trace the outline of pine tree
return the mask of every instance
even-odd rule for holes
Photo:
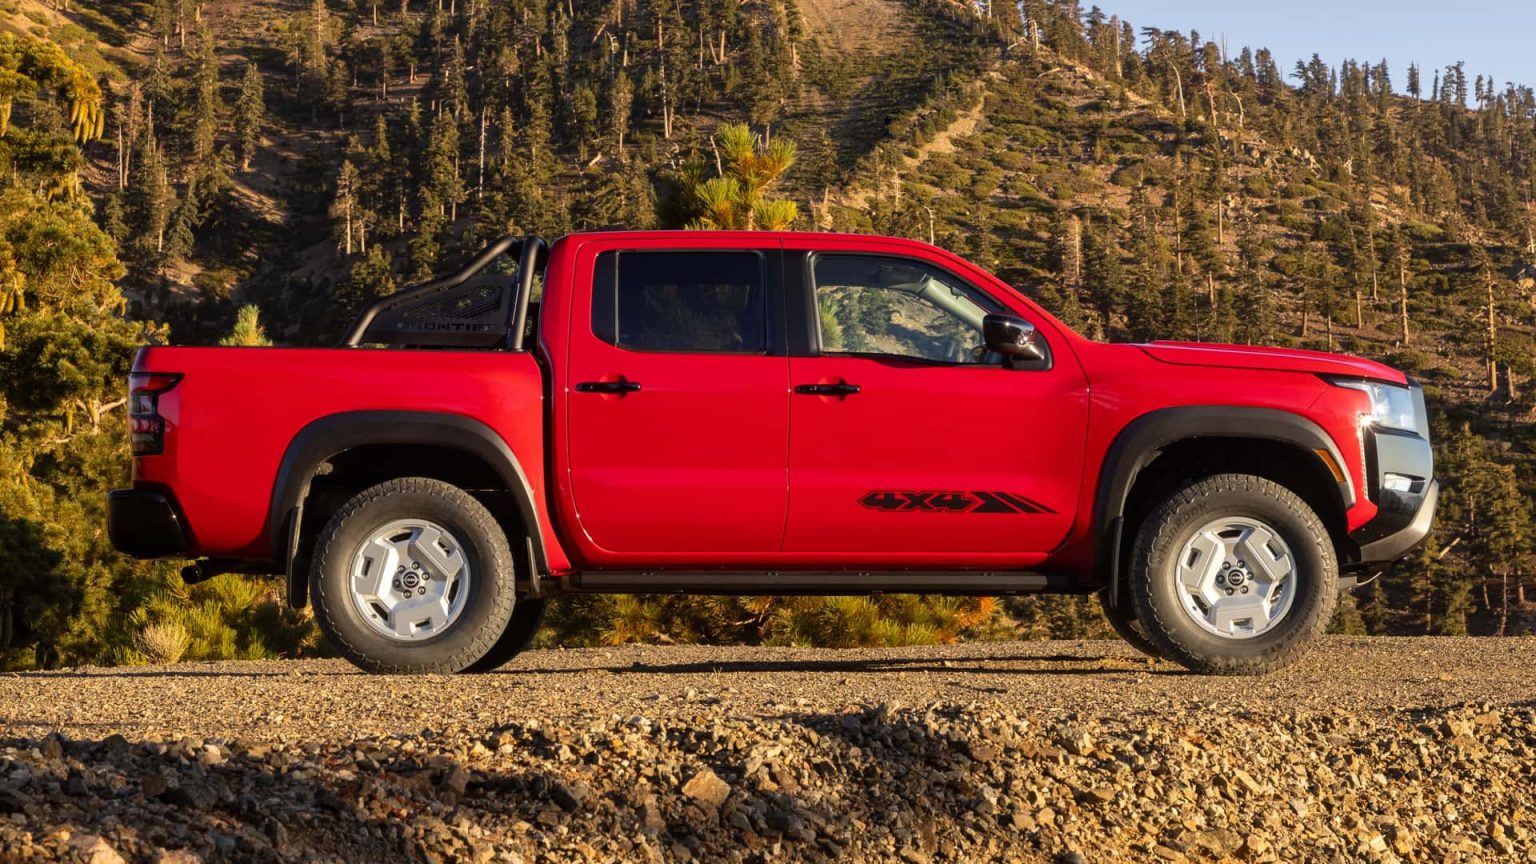
[[[727,230],[738,229],[783,230],[797,219],[798,207],[791,201],[766,197],[765,192],[784,176],[794,161],[795,148],[792,142],[781,136],[767,143],[745,125],[729,124],[718,129],[713,142],[718,158],[717,176],[708,178],[704,162],[696,157],[671,179],[658,203],[658,221],[664,226]]]
[[[248,172],[258,150],[266,113],[263,77],[255,62],[249,60],[245,66],[235,113],[235,128],[241,171]]]
[[[361,210],[358,200],[359,176],[351,160],[344,160],[338,173],[336,191],[329,215],[337,222],[335,231],[339,251],[347,257],[353,254],[358,215]]]
[[[458,127],[450,113],[445,111],[436,115],[433,120],[425,154],[424,195],[429,196],[442,215],[450,222],[457,220],[457,207],[468,197],[460,173],[460,139]]]
[[[140,231],[141,245],[157,259],[164,252],[167,229],[176,203],[176,194],[170,183],[161,149],[154,135],[150,133],[146,137],[137,160],[139,168],[128,192]]]
[[[622,160],[624,156],[624,147],[625,139],[629,131],[633,98],[633,87],[628,75],[621,69],[613,75],[609,90],[608,113],[609,132],[614,138],[617,157]]]
[[[1091,227],[1084,234],[1084,287],[1088,302],[1097,310],[1102,334],[1107,338],[1112,330],[1114,316],[1125,302],[1127,287],[1114,226],[1111,222],[1103,228]]]
[[[268,346],[272,344],[259,320],[260,309],[254,305],[245,305],[238,310],[236,320],[230,333],[219,342],[223,346],[256,347]]]

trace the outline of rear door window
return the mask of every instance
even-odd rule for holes
[[[594,271],[593,332],[605,342],[631,351],[766,354],[768,322],[763,255],[750,251],[702,252],[644,251],[610,251],[599,254]]]

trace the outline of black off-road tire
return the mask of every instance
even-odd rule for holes
[[[1298,495],[1272,481],[1251,475],[1225,474],[1205,478],[1185,487],[1151,513],[1140,526],[1133,550],[1130,574],[1135,615],[1146,638],[1160,655],[1201,674],[1261,675],[1293,664],[1326,629],[1338,601],[1338,565],[1330,537],[1317,515]],[[1211,634],[1196,624],[1182,608],[1177,592],[1175,557],[1192,535],[1206,523],[1221,516],[1243,516],[1261,521],[1277,530],[1295,558],[1295,595],[1288,613],[1271,630],[1247,639],[1230,639]]]
[[[332,517],[317,541],[310,577],[316,617],[326,635],[349,661],[368,672],[393,674],[458,673],[485,657],[497,644],[512,617],[515,601],[515,568],[504,532],[489,510],[460,488],[432,479],[415,477],[391,480],[366,489],[345,503]],[[379,635],[366,624],[352,601],[348,584],[353,558],[372,532],[396,519],[423,518],[447,528],[460,542],[470,574],[462,613],[440,634],[420,641],[402,642]]]
[[[1114,630],[1123,640],[1138,651],[1155,659],[1162,658],[1155,646],[1148,640],[1135,616],[1134,608],[1129,597],[1122,597],[1117,608],[1111,605],[1107,589],[1097,594],[1103,615]]]
[[[523,598],[518,600],[506,629],[488,654],[464,669],[465,673],[482,673],[494,671],[507,663],[530,645],[543,621],[547,607],[547,598]]]

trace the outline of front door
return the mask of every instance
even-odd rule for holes
[[[770,274],[778,274],[776,251],[603,251],[594,260],[590,315],[578,304],[570,339],[567,436],[571,492],[591,563],[626,565],[713,562],[780,552],[787,502],[788,370],[786,357],[771,345],[777,290],[770,286]]]
[[[896,255],[786,252],[810,291],[808,355],[791,357],[790,500],[785,552],[856,563],[939,566],[989,553],[1001,562],[1036,560],[1064,540],[1072,524],[1080,487],[1087,414],[1085,378],[1059,333],[1041,331],[1054,355],[1049,369],[1006,369],[1002,358],[984,350],[981,319],[991,311],[1028,315],[952,273],[924,262]]]

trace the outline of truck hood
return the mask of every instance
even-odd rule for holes
[[[1167,342],[1160,341],[1138,345],[1140,349],[1155,360],[1177,365],[1288,371],[1365,378],[1400,384],[1408,383],[1402,372],[1377,362],[1353,356],[1299,349],[1284,349],[1205,343]]]

